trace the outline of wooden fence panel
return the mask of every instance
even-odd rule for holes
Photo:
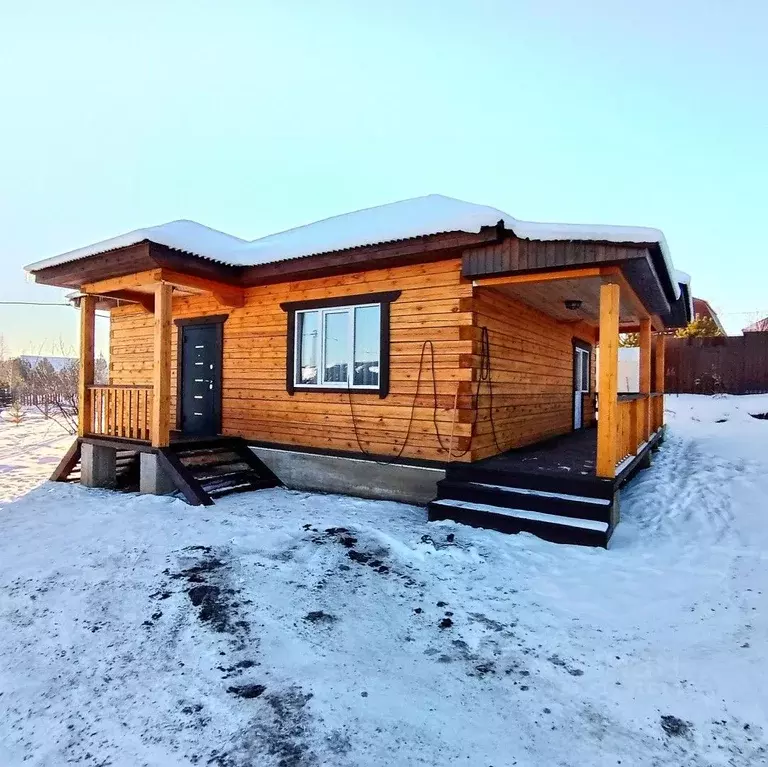
[[[666,391],[674,393],[696,393],[705,394],[720,393],[743,394],[768,392],[768,333],[750,333],[743,336],[702,338],[668,338],[666,349]]]

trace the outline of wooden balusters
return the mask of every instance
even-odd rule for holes
[[[90,417],[91,429],[89,433],[94,435],[146,441],[150,441],[150,419],[152,396],[152,386],[90,386],[89,390],[90,400]]]

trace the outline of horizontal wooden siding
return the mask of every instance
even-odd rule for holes
[[[464,453],[460,460],[467,460],[472,426],[471,401],[474,344],[471,283],[461,278],[459,258],[435,262],[311,280],[247,288],[243,308],[225,309],[211,296],[175,297],[173,303],[173,319],[229,313],[224,329],[223,397],[223,432],[230,435],[241,435],[249,439],[295,446],[393,456],[400,453],[413,409],[413,420],[403,458],[446,461],[453,430],[453,453]],[[287,393],[285,380],[287,315],[280,307],[281,302],[309,300],[392,290],[402,290],[400,298],[391,305],[391,368],[390,395],[381,400],[376,393],[336,393],[298,391],[292,396]],[[134,306],[112,310],[110,380],[111,384],[149,384],[152,380],[152,315]],[[172,355],[172,425],[176,417],[176,336],[174,332]],[[436,418],[442,444],[438,441],[433,420],[433,381],[432,348],[434,352],[434,387],[438,406]],[[415,399],[423,350],[422,379]],[[352,411],[360,443],[355,436]]]

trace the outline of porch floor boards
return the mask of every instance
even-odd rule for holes
[[[526,447],[511,450],[499,455],[477,461],[472,464],[475,468],[508,473],[523,473],[544,476],[596,479],[597,427],[588,427]]]

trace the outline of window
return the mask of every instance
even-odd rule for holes
[[[287,389],[291,394],[299,390],[341,390],[377,392],[383,397],[388,393],[389,337],[389,304],[400,295],[399,291],[390,292],[319,301],[286,303],[281,305],[288,313]]]
[[[295,387],[323,386],[379,389],[380,355],[381,304],[296,311],[296,341],[294,355],[296,363]]]

